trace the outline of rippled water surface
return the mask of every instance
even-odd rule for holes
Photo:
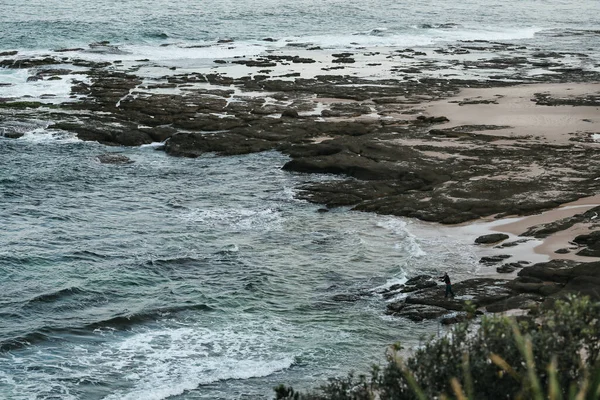
[[[227,399],[242,396],[269,397],[273,386],[284,381],[308,388],[330,375],[339,375],[382,360],[386,345],[402,339],[416,344],[421,334],[436,332],[436,325],[417,325],[384,317],[385,301],[373,291],[417,272],[434,272],[447,265],[465,269],[459,262],[442,261],[456,253],[451,244],[421,241],[410,233],[404,220],[339,210],[320,214],[318,207],[294,199],[293,190],[305,177],[280,170],[287,158],[275,152],[240,157],[184,159],[169,157],[153,148],[115,149],[56,136],[38,130],[18,140],[0,138],[2,201],[0,219],[1,314],[0,393],[9,398],[79,398],[84,399],[161,398],[180,394],[180,398]],[[103,165],[95,157],[106,151],[120,151],[136,162],[128,165]],[[439,249],[428,255],[427,246]]]
[[[51,49],[70,46],[83,47],[88,43],[105,40],[124,45],[211,41],[224,38],[253,42],[269,37],[277,39],[298,38],[315,41],[323,45],[346,45],[353,42],[368,45],[426,45],[441,40],[479,39],[502,40],[532,38],[536,32],[570,29],[582,30],[598,28],[599,2],[595,0],[538,0],[524,1],[502,0],[493,2],[478,0],[428,2],[412,0],[335,0],[331,1],[307,0],[284,2],[277,0],[247,1],[217,0],[164,2],[160,0],[133,0],[117,1],[107,0],[87,2],[76,0],[3,0],[0,18],[0,48],[12,48]],[[451,29],[435,29],[441,24],[455,24]],[[540,45],[547,44],[547,40],[536,41]]]

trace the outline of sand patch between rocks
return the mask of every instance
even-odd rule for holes
[[[424,106],[424,113],[433,116],[447,116],[450,121],[437,127],[444,129],[466,125],[487,125],[508,126],[512,128],[478,132],[508,137],[523,136],[530,136],[545,142],[560,144],[568,144],[572,133],[579,132],[600,133],[600,108],[595,106],[572,106],[568,105],[550,106],[536,104],[534,95],[539,92],[558,98],[571,98],[600,93],[600,83],[588,84],[570,83],[568,84],[535,84],[496,88],[482,88],[464,89],[455,97],[431,102]],[[479,101],[489,100],[498,103],[480,104],[460,104],[460,102]]]

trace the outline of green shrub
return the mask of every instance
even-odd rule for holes
[[[316,393],[298,393],[282,385],[276,393],[276,399],[315,400],[384,400],[449,398],[464,399],[575,399],[579,400],[600,399],[600,303],[593,302],[587,297],[579,298],[571,297],[564,301],[558,301],[549,309],[540,314],[519,319],[497,316],[483,317],[479,327],[465,323],[457,325],[443,338],[431,338],[410,357],[404,361],[399,355],[400,345],[393,345],[389,351],[387,364],[382,370],[374,366],[370,376],[348,377],[341,379],[332,379]]]

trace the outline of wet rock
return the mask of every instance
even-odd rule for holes
[[[69,52],[73,52],[86,50],[83,48],[62,48],[60,49],[56,49],[52,51],[60,53]]]
[[[281,117],[284,118],[299,118],[299,116],[298,111],[297,111],[293,109],[287,109],[283,111]]]
[[[407,293],[416,291],[416,290],[433,287],[437,287],[437,284],[431,276],[427,275],[419,275],[408,280],[405,284],[404,288],[400,289],[402,293]]]
[[[581,250],[576,253],[579,256],[596,257],[600,257],[600,249],[595,249],[587,248]]]
[[[347,63],[345,64],[351,63],[355,63],[355,59],[354,58],[346,57],[347,58],[341,57],[343,58],[337,58],[331,61],[334,63]]]
[[[475,243],[478,244],[493,244],[505,240],[509,238],[509,235],[501,233],[495,233],[493,234],[483,235],[475,239]]]
[[[417,304],[395,303],[393,307],[388,306],[386,314],[406,318],[412,321],[417,322],[423,321],[425,319],[434,319],[439,317],[448,313],[448,310],[442,307],[436,306]]]
[[[514,293],[512,289],[507,286],[509,281],[505,280],[485,278],[475,278],[453,284],[452,288],[456,298],[444,298],[445,291],[442,284],[434,288],[427,288],[412,293],[404,300],[408,304],[416,304],[436,306],[444,308],[448,310],[463,311],[467,300],[476,307],[484,306],[508,298]]]
[[[511,257],[511,255],[506,255],[505,253],[504,255],[500,255],[486,256],[482,257],[479,261],[479,263],[484,263],[482,264],[491,265],[496,264],[502,262],[502,261]]]
[[[351,294],[337,294],[339,295],[334,295],[332,298],[333,301],[340,302],[354,302],[360,300],[361,297],[359,295]]]
[[[138,129],[138,125],[133,123],[123,122],[117,123],[113,120],[109,119],[105,120],[94,119],[93,122],[88,118],[81,116],[76,121],[60,122],[50,126],[54,129],[58,129],[76,133],[78,138],[82,140],[93,141],[109,145],[139,146],[145,144],[149,144],[153,142],[152,138],[145,132]]]
[[[297,57],[293,57],[291,61],[294,63],[303,63],[305,64],[314,63],[317,62],[313,59],[309,58]]]
[[[508,264],[504,264],[501,266],[496,268],[497,273],[511,273],[522,267],[522,265],[518,263],[506,263]]]
[[[430,117],[421,115],[416,118],[419,122],[431,124],[449,122],[448,118],[444,116],[440,116],[436,117],[432,116]]]
[[[276,145],[276,143],[261,139],[251,138],[236,133],[218,134],[190,133],[178,133],[170,138],[165,145],[165,153],[175,156],[195,158],[207,153],[216,153],[222,155],[247,154],[261,151],[272,150]]]
[[[33,58],[13,59],[0,60],[0,67],[4,67],[14,69],[24,69],[33,68],[46,65],[62,64],[64,62],[58,58],[50,57],[42,57],[38,58],[34,57]]]
[[[554,252],[557,254],[566,254],[570,253],[570,250],[566,248],[560,248],[562,249],[558,249]]]
[[[501,248],[514,247],[520,244],[525,243],[531,239],[520,239],[515,241],[507,242],[503,243],[498,246],[495,247],[497,248]]]
[[[586,246],[587,248],[581,250],[576,254],[582,256],[600,257],[600,231],[595,231],[588,234],[576,236],[573,240],[573,242],[581,246]]]
[[[5,126],[0,127],[0,136],[2,136],[7,138],[16,139],[21,137],[24,136],[25,132],[17,126],[14,126],[9,125]]]

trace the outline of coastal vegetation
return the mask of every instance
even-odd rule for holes
[[[353,375],[338,379],[332,379],[318,391],[303,393],[282,385],[275,389],[277,400],[327,400],[460,399],[600,399],[600,304],[587,297],[570,296],[563,300],[558,300],[525,316],[511,317],[497,315],[483,317],[479,323],[467,322],[457,324],[443,337],[431,338],[407,357],[403,357],[403,348],[399,342],[388,349],[387,363],[384,367],[372,366],[370,375]]]

